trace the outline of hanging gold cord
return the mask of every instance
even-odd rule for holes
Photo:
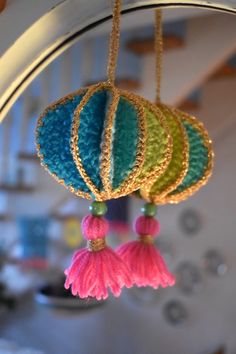
[[[158,8],[155,12],[155,45],[156,75],[156,101],[157,105],[161,101],[160,96],[161,85],[162,71],[162,65],[163,47],[163,43],[162,22],[162,10]]]
[[[120,20],[121,4],[121,0],[115,0],[113,10],[112,30],[110,36],[109,51],[108,64],[107,71],[108,81],[112,84],[114,84],[115,80],[115,73],[117,62],[118,52],[119,48],[120,34]]]

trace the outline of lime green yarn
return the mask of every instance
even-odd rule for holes
[[[184,177],[188,156],[186,149],[187,149],[187,138],[184,127],[182,127],[181,123],[176,115],[167,107],[160,106],[162,112],[165,116],[169,129],[170,133],[172,137],[173,145],[172,157],[170,162],[166,170],[155,182],[152,186],[149,192],[150,197],[157,197],[162,194],[167,194],[171,189],[175,188],[176,182],[180,179],[181,175]]]
[[[169,142],[169,137],[165,128],[161,124],[160,120],[158,118],[154,113],[147,109],[146,110],[147,136],[146,145],[146,149],[145,158],[141,173],[138,178],[138,181],[147,178],[148,174],[150,174],[154,168],[156,168],[164,163],[166,159],[166,150],[168,146]]]

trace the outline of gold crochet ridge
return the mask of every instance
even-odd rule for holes
[[[113,97],[111,98],[108,113],[105,120],[104,126],[104,130],[101,147],[101,157],[100,170],[100,174],[104,189],[109,199],[112,194],[112,189],[110,175],[111,169],[112,139],[112,129],[114,122],[117,108],[119,101],[120,96],[118,90],[113,86],[108,86],[110,89]]]

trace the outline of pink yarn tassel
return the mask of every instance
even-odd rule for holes
[[[159,232],[159,224],[157,220],[152,217],[146,216],[141,216],[137,218],[134,227],[135,231],[140,235],[140,240],[132,241],[120,246],[117,251],[117,252],[128,266],[132,273],[133,281],[138,287],[145,286],[150,286],[156,289],[160,286],[165,287],[175,285],[175,278],[168,270],[165,262],[159,251],[154,245],[154,238]]]
[[[66,276],[65,287],[67,290],[70,286],[72,294],[80,296],[81,298],[94,297],[98,300],[105,299],[108,297],[108,288],[117,298],[120,294],[123,286],[130,287],[132,286],[132,281],[129,270],[122,260],[111,248],[106,246],[105,241],[105,237],[108,231],[108,223],[104,218],[96,216],[88,215],[82,220],[82,229],[84,237],[88,240],[88,247],[84,249],[79,250],[74,254],[71,265],[65,272]]]

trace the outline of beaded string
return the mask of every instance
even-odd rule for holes
[[[162,10],[158,8],[155,12],[155,44],[156,64],[156,101],[157,105],[161,101],[160,96],[161,87],[162,71],[162,66],[163,46],[163,41],[162,20]]]
[[[121,0],[115,0],[113,10],[112,30],[110,36],[109,50],[108,63],[107,70],[108,82],[112,84],[114,84],[115,80],[115,73],[117,62],[119,46],[120,38],[120,20],[121,4]]]

